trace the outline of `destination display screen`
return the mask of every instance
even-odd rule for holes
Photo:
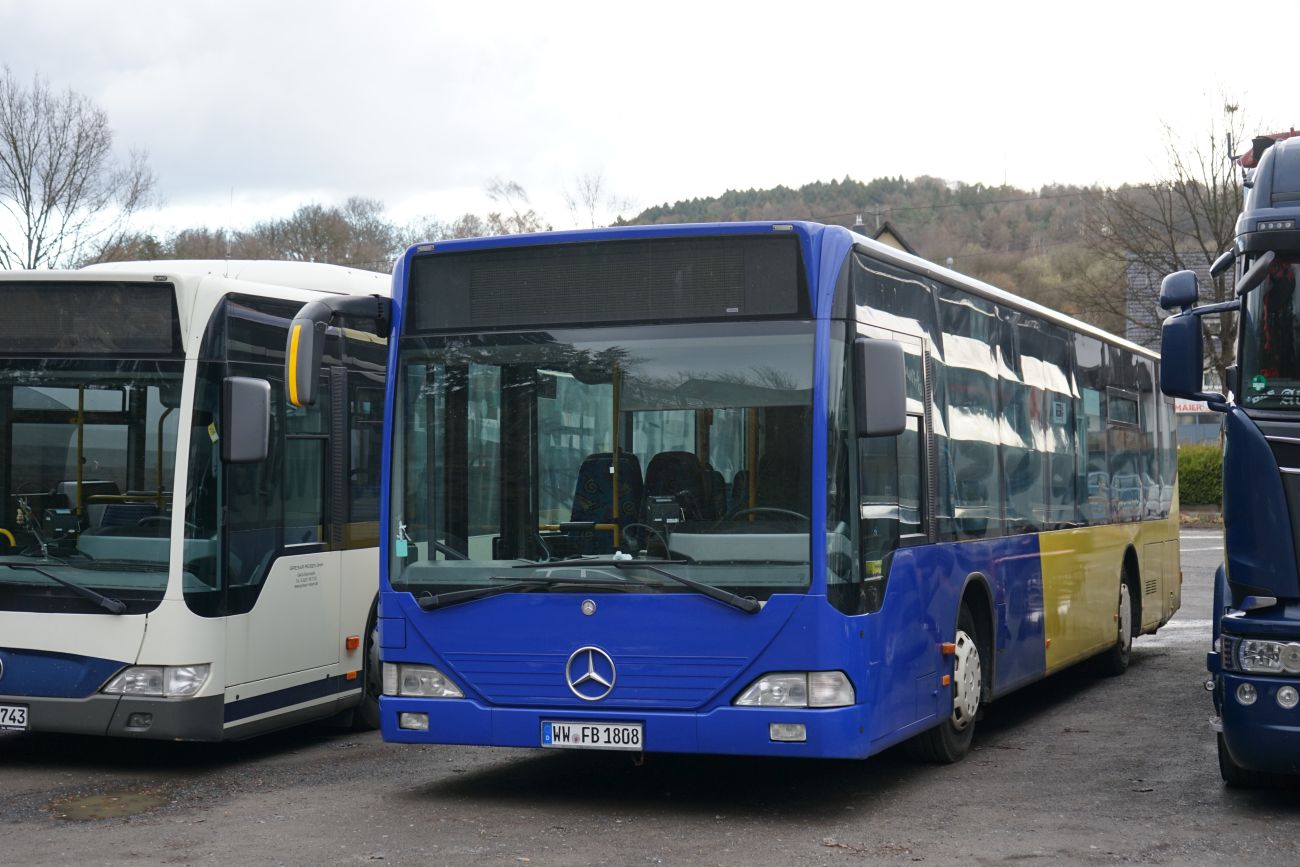
[[[83,281],[73,282],[31,281],[0,284],[0,355],[55,355],[59,356],[108,355],[178,355],[182,352],[174,287],[169,283]]]
[[[467,329],[494,329],[551,325],[807,316],[809,305],[797,237],[785,236],[711,236],[552,244],[418,256],[412,263],[406,333]]]

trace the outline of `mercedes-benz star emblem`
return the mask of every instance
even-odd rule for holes
[[[4,664],[3,659],[0,659],[0,679],[3,679],[4,673]]]
[[[574,695],[585,701],[598,701],[609,695],[614,686],[616,675],[615,666],[610,656],[602,650],[593,646],[586,646],[575,651],[568,660],[565,671],[567,684]]]

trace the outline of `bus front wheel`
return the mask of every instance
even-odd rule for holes
[[[382,677],[379,656],[379,639],[376,613],[372,612],[366,635],[363,662],[361,702],[355,710],[353,720],[355,730],[374,730],[380,727],[379,708],[379,696],[382,689]]]
[[[948,717],[937,726],[909,741],[910,752],[917,758],[933,763],[950,764],[962,759],[970,750],[975,724],[983,694],[984,676],[981,655],[980,635],[976,619],[967,605],[963,604],[960,611],[954,645],[952,684],[952,709]]]

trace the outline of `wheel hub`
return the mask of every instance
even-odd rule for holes
[[[978,647],[972,636],[959,630],[956,635],[954,660],[952,726],[958,730],[963,730],[973,723],[980,704],[982,685],[982,669]]]

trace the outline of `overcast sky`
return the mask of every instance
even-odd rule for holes
[[[398,220],[488,211],[484,187],[492,177],[516,180],[557,229],[573,225],[562,196],[583,173],[601,172],[608,188],[642,207],[726,191],[844,178],[932,175],[955,181],[1036,188],[1047,183],[1141,183],[1164,169],[1164,122],[1191,136],[1206,129],[1227,96],[1241,105],[1254,130],[1297,124],[1292,63],[1278,61],[1278,52],[1247,57],[1236,46],[1261,47],[1259,33],[1295,31],[1300,11],[1292,2],[1252,7],[1200,2],[972,3],[763,3],[757,2],[449,3],[250,0],[139,2],[0,0],[0,61],[23,78],[34,74],[87,95],[107,111],[120,147],[146,149],[167,206],[151,217],[158,231],[193,225],[237,225],[357,194],[381,199]]]

